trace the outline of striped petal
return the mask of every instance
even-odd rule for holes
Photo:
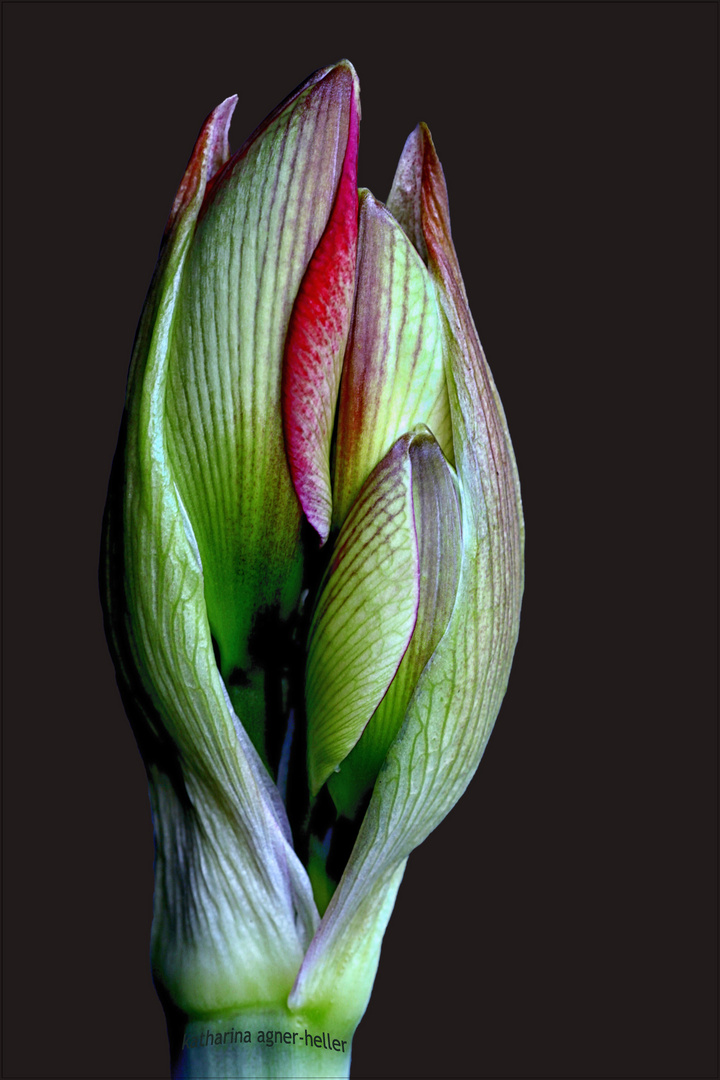
[[[358,222],[357,163],[359,126],[359,105],[356,93],[352,100],[345,157],[335,202],[328,225],[307,269],[291,318],[286,347],[283,377],[283,420],[286,446],[293,483],[304,513],[324,544],[329,534],[332,511],[330,472],[330,448],[343,356],[349,327],[355,279]]]
[[[389,749],[401,726],[409,703],[421,674],[446,629],[455,600],[460,567],[461,545],[460,510],[455,478],[436,441],[427,429],[418,429],[408,445],[412,476],[413,518],[418,542],[419,568],[418,614],[414,631],[394,678],[359,740],[337,771],[329,777],[328,786],[338,811],[348,817],[353,818],[363,798],[375,782]]]
[[[210,624],[219,652],[221,671],[239,715],[262,751],[257,715],[264,705],[262,651],[267,649],[268,618],[287,618],[298,602],[302,576],[301,511],[288,468],[281,416],[282,358],[295,300],[326,232],[341,187],[357,102],[356,76],[350,64],[343,62],[312,77],[269,118],[224,169],[205,200],[183,278],[172,332],[166,405],[168,455],[196,537],[205,576],[205,595]]]
[[[401,160],[401,171],[410,163],[414,169],[417,210],[428,255],[428,270],[436,288],[441,311],[462,521],[462,555],[457,597],[447,629],[425,668],[409,706],[404,726],[388,753],[386,765],[377,782],[356,848],[358,863],[351,872],[364,874],[360,865],[367,856],[374,866],[398,864],[436,827],[464,791],[475,772],[491,732],[506,689],[518,634],[523,584],[524,529],[517,471],[504,413],[472,319],[451,235],[447,191],[441,166],[427,129],[423,124],[411,135]]]
[[[103,528],[102,589],[106,630],[123,699],[147,767],[154,816],[156,884],[153,911],[153,965],[156,978],[181,1010],[200,1015],[262,1001],[273,1002],[288,992],[317,920],[308,878],[292,847],[286,812],[257,754],[232,709],[217,668],[205,606],[203,572],[196,540],[167,451],[165,418],[170,347],[177,304],[203,199],[226,154],[228,125],[234,101],[230,98],[210,116],[202,131],[169,220],[161,253],[138,329],[121,432],[112,473]]]
[[[338,537],[332,561],[323,584],[309,634],[306,688],[308,735],[308,765],[311,792],[315,794],[357,742],[396,673],[415,626],[419,594],[418,553],[412,506],[412,467],[409,454],[410,436],[400,439],[368,478]]]
[[[435,292],[422,261],[391,214],[366,191],[361,198],[358,247],[358,264],[354,313],[344,364],[340,394],[334,468],[334,527],[340,527],[371,470],[400,436],[422,422],[430,428],[449,461],[453,459],[450,416],[442,354],[439,312]]]

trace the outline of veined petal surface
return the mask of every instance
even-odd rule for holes
[[[412,470],[409,454],[410,437],[403,437],[382,460],[365,483],[337,539],[332,560],[321,588],[309,635],[306,686],[310,791],[314,794],[355,745],[395,675],[415,626],[419,594],[418,548],[412,505]]]
[[[444,177],[427,129],[423,125],[409,138],[399,169],[405,194],[401,205],[390,199],[412,236],[417,236],[418,222],[442,314],[444,347],[462,520],[462,557],[455,605],[446,630],[424,670],[408,708],[404,722],[376,782],[353,852],[298,976],[290,1002],[300,1008],[305,1001],[324,1002],[328,1017],[333,1015],[336,958],[356,975],[357,1000],[369,997],[375,970],[355,965],[367,948],[364,940],[353,940],[347,928],[365,926],[367,935],[379,943],[389,917],[397,881],[409,853],[437,826],[466,788],[478,765],[504,695],[518,633],[523,581],[524,531],[517,470],[503,411],[473,323],[452,242]]]
[[[403,231],[388,212],[368,191],[361,194],[358,242],[358,264],[353,318],[344,363],[340,393],[333,477],[333,524],[340,527],[367,476],[399,437],[422,422],[430,428],[449,461],[453,461],[453,444],[443,358],[440,319],[436,295],[427,270]]]
[[[232,100],[213,112],[202,131],[175,204],[136,340],[121,435],[112,473],[103,532],[102,578],[106,626],[116,665],[120,689],[146,763],[155,813],[156,879],[153,926],[153,962],[156,974],[178,1006],[193,1015],[264,1001],[274,1002],[290,988],[318,918],[309,881],[293,850],[285,812],[252,745],[232,709],[216,665],[205,605],[203,571],[197,544],[168,451],[164,418],[170,345],[178,298],[201,205],[212,173],[223,161]]]
[[[359,105],[356,81],[344,161],[336,198],[329,222],[307,269],[293,310],[288,333],[283,374],[283,423],[287,453],[294,486],[306,517],[324,543],[328,539],[332,515],[332,499],[330,475],[330,448],[344,351],[350,322],[355,280],[358,222],[357,166],[359,130]]]
[[[338,192],[356,100],[356,78],[350,65],[345,62],[316,74],[271,116],[218,176],[203,206],[182,282],[172,332],[166,402],[168,454],[194,531],[205,573],[205,593],[211,629],[219,647],[221,671],[226,682],[247,682],[256,661],[252,645],[259,612],[272,609],[285,619],[297,602],[301,586],[300,506],[289,472],[281,420],[282,359],[292,311],[302,282],[327,225]]]
[[[328,780],[328,787],[338,810],[350,818],[354,817],[361,800],[373,785],[388,751],[402,724],[407,707],[422,672],[446,628],[456,599],[461,556],[461,530],[460,509],[454,473],[428,428],[418,427],[408,442],[412,479],[413,518],[418,541],[419,577],[418,613],[414,630],[395,677],[352,751]]]

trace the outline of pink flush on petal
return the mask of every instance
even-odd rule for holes
[[[338,93],[347,93],[347,79],[351,83],[347,144],[336,196],[327,226],[306,270],[290,320],[284,359],[282,398],[284,436],[292,481],[305,516],[324,543],[329,535],[332,509],[329,464],[329,452],[344,349],[349,327],[354,289],[358,226],[357,164],[359,133],[359,107],[356,77],[350,65],[340,64],[328,76],[339,80]]]

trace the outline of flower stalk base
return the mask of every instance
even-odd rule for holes
[[[351,1039],[346,1032],[338,1033],[324,1029],[305,1018],[281,1009],[268,1009],[189,1021],[184,1032],[179,1056],[173,1067],[173,1080],[230,1080],[236,1078],[263,1080],[267,1078],[348,1078],[350,1074]]]

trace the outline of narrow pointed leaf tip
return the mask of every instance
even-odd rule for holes
[[[354,290],[358,227],[357,165],[359,133],[359,84],[351,64],[344,60],[325,77],[334,80],[346,106],[344,110],[346,146],[332,211],[325,230],[305,273],[291,317],[284,357],[282,405],[285,441],[292,480],[305,516],[324,543],[329,535],[332,507],[329,461],[335,409],[344,349],[348,334]]]
[[[407,140],[397,167],[391,191],[387,201],[387,207],[408,237],[424,262],[427,263],[427,249],[423,232],[420,192],[422,184],[423,152],[423,129],[427,130],[425,124],[419,124],[410,135]]]
[[[179,216],[199,191],[203,198],[207,186],[229,159],[230,153],[228,133],[232,116],[238,100],[237,95],[231,95],[213,110],[204,123],[174,201],[165,230],[166,236],[171,232]]]

